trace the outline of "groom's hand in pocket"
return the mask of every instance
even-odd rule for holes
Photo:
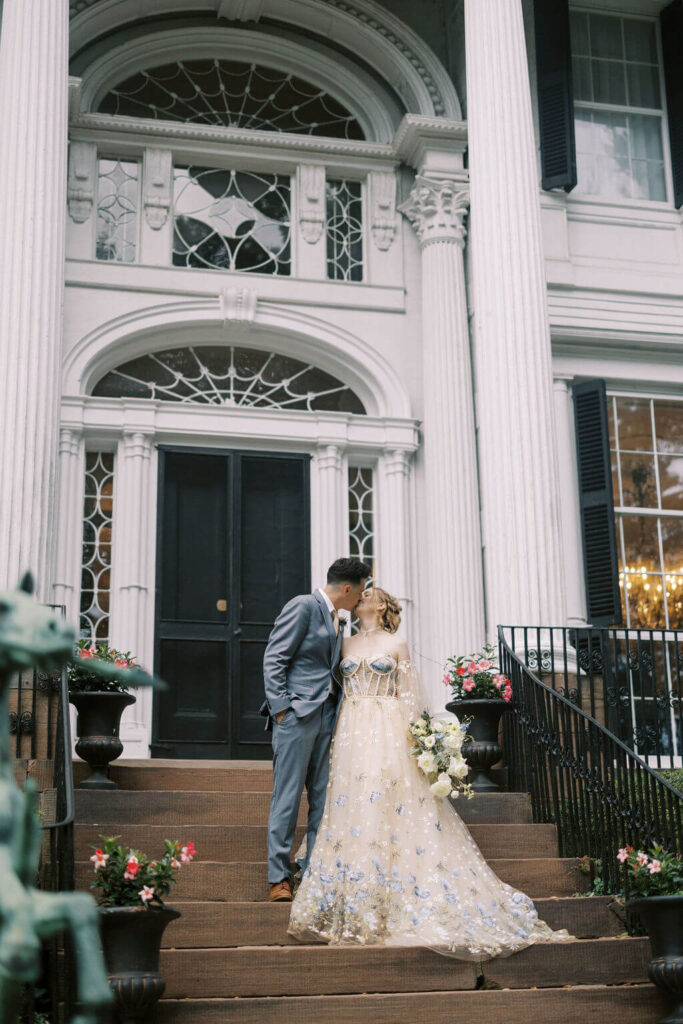
[[[292,708],[287,708],[276,714],[276,718],[277,724],[281,724],[284,717]]]

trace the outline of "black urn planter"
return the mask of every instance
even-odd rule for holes
[[[502,748],[498,741],[498,734],[500,718],[509,705],[502,700],[483,698],[450,701],[446,705],[446,710],[455,714],[459,718],[471,717],[467,730],[469,738],[463,745],[462,754],[470,769],[467,780],[475,792],[495,792],[500,790],[500,786],[488,776],[488,770],[502,757]]]
[[[91,774],[79,784],[79,788],[94,789],[116,789],[116,784],[108,776],[108,765],[122,754],[123,748],[119,735],[121,717],[125,708],[137,700],[132,694],[115,691],[94,691],[70,694],[70,702],[76,707],[78,714],[76,731],[78,738],[74,749],[80,758],[87,762],[91,769]]]
[[[101,940],[110,984],[115,1000],[115,1020],[120,1024],[148,1021],[152,1009],[165,990],[165,982],[159,971],[159,958],[162,935],[167,925],[182,915],[178,910],[168,907],[134,907],[99,907]]]
[[[626,909],[637,914],[646,928],[650,939],[652,958],[648,968],[648,976],[653,983],[668,993],[675,1000],[675,1005],[671,1013],[662,1018],[658,1024],[683,1024],[683,894],[633,898],[626,903]]]

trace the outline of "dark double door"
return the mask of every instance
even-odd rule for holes
[[[309,459],[305,456],[160,448],[155,624],[155,670],[168,684],[168,689],[154,697],[152,756],[176,758],[263,758],[271,756],[270,736],[258,711],[263,699],[262,657],[268,636],[281,606],[295,594],[310,591]]]

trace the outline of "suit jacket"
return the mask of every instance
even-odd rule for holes
[[[307,715],[327,698],[339,662],[342,639],[342,628],[336,635],[331,614],[321,594],[315,593],[295,597],[286,604],[277,619],[270,635],[264,656],[264,672],[265,700],[259,712],[267,718],[266,728],[272,728],[272,718],[285,709],[291,707],[298,718]],[[334,682],[332,691],[340,693],[338,686]]]

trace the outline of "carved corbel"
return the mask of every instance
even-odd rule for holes
[[[226,286],[219,294],[219,300],[220,312],[224,327],[230,324],[251,325],[255,319],[257,303],[257,294],[254,290],[243,287],[233,286]]]
[[[86,222],[91,214],[95,197],[97,166],[97,144],[85,142],[75,141],[70,144],[69,151],[69,158],[67,196],[68,212],[73,221],[80,224]]]
[[[390,171],[375,171],[370,174],[371,224],[372,237],[377,248],[384,252],[392,246],[396,231],[396,178],[394,173]]]
[[[299,219],[301,234],[305,241],[310,244],[316,244],[321,238],[325,222],[325,167],[317,165],[300,165],[298,179],[298,197]]]
[[[144,154],[143,174],[144,180],[144,208],[146,223],[154,230],[160,230],[167,221],[171,203],[172,165],[172,154],[170,150],[147,148]]]

